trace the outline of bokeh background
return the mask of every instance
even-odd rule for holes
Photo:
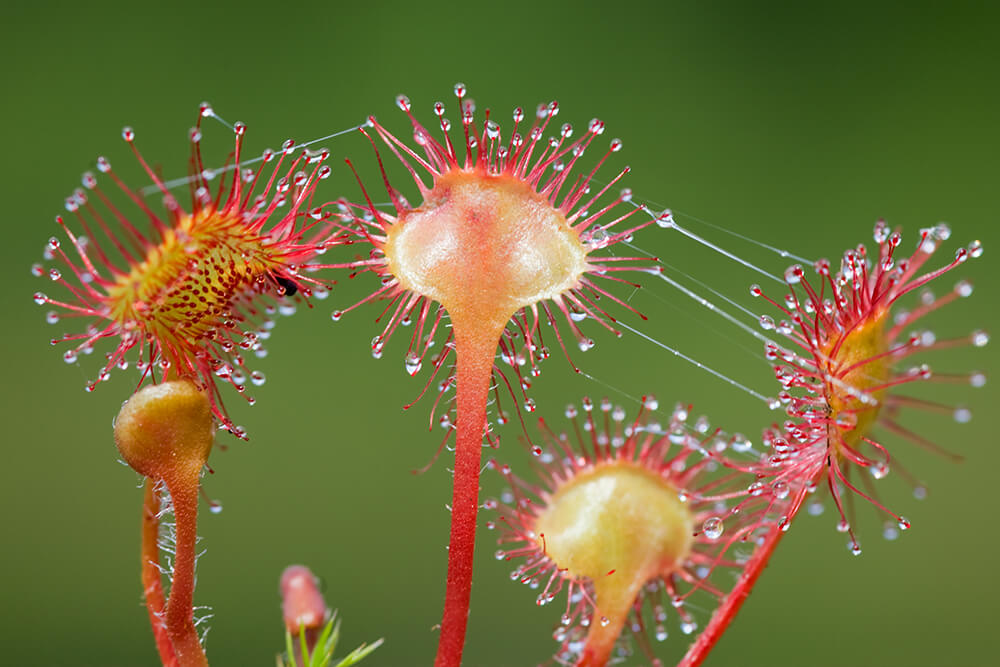
[[[958,272],[976,281],[977,294],[932,318],[939,337],[998,328],[995,218],[1000,167],[997,12],[981,3],[877,4],[575,2],[571,4],[272,3],[250,0],[226,7],[203,3],[21,3],[4,7],[0,23],[3,240],[2,414],[0,663],[24,665],[144,665],[156,662],[138,583],[139,480],[116,460],[110,422],[133,385],[122,373],[90,395],[82,387],[98,368],[97,354],[68,367],[47,341],[65,328],[48,326],[30,294],[55,287],[29,275],[67,195],[102,153],[135,182],[142,182],[119,133],[124,123],[135,126],[143,152],[170,177],[186,174],[187,131],[203,98],[228,119],[246,121],[251,154],[292,136],[303,141],[349,127],[373,112],[405,137],[408,127],[392,102],[398,92],[408,92],[421,118],[461,80],[503,120],[514,106],[559,99],[564,120],[580,125],[598,115],[624,143],[635,195],[807,257],[832,256],[870,237],[872,222],[882,215],[908,232],[947,219],[956,232],[943,253],[978,237],[987,254]],[[213,665],[269,665],[283,643],[276,579],[286,563],[305,562],[323,577],[328,600],[344,614],[344,648],[385,636],[372,665],[429,664],[442,602],[450,483],[444,459],[422,477],[408,472],[429,460],[440,434],[426,432],[427,402],[405,414],[400,408],[421,386],[403,372],[401,340],[378,362],[366,352],[378,309],[369,306],[331,324],[330,310],[348,305],[372,286],[361,279],[339,285],[328,300],[281,322],[259,367],[268,377],[252,410],[230,394],[228,404],[253,438],[214,455],[206,492],[224,503],[221,515],[203,514],[197,601],[215,609],[207,646]],[[965,426],[938,415],[912,414],[906,423],[967,460],[957,465],[889,437],[893,453],[929,485],[928,500],[918,501],[897,474],[879,484],[886,502],[912,520],[914,528],[895,543],[881,540],[881,518],[864,506],[858,513],[864,554],[850,557],[832,512],[798,521],[708,665],[991,665],[995,643],[997,470],[996,384],[980,388],[935,385],[921,395],[970,406],[977,417]],[[599,335],[597,348],[575,359],[596,381],[573,375],[559,357],[548,362],[535,387],[540,413],[558,420],[565,402],[586,395],[655,394],[668,406],[684,399],[725,427],[755,435],[773,416],[759,402],[631,335],[619,342]],[[508,581],[509,566],[493,561],[493,535],[482,531],[466,664],[487,666],[536,664],[550,654],[557,609],[534,606],[534,593]],[[651,286],[632,300],[650,319],[641,329],[764,393],[776,392],[757,342],[663,287]],[[637,244],[739,300],[755,275],[656,227],[638,236]],[[329,142],[337,174],[323,186],[328,197],[358,192],[340,158],[349,155],[377,191],[377,174],[364,138],[354,135]],[[934,353],[928,363],[944,371],[997,368],[990,347]],[[685,223],[777,273],[786,261],[682,216]],[[208,126],[205,143],[221,161],[232,139],[223,126]],[[517,426],[507,426],[500,458],[521,461]],[[675,625],[661,651],[668,664],[687,644]],[[497,494],[499,480],[487,474],[483,493]]]

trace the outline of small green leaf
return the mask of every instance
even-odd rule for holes
[[[350,667],[358,663],[370,654],[382,644],[384,640],[380,639],[370,645],[362,644],[333,666],[333,655],[340,637],[340,622],[335,611],[317,639],[313,652],[309,653],[304,628],[300,629],[299,638],[299,645],[304,667]],[[285,638],[286,657],[277,656],[277,667],[299,667],[295,657],[295,647],[292,635],[286,629]]]

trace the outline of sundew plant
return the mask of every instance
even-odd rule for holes
[[[213,450],[247,439],[254,428],[234,425],[224,403],[237,398],[253,404],[252,388],[266,381],[253,362],[264,356],[278,317],[321,307],[329,312],[329,337],[340,350],[367,344],[343,337],[336,323],[369,311],[378,324],[368,348],[374,358],[396,355],[415,383],[413,405],[424,405],[441,436],[430,436],[419,419],[412,435],[451,475],[447,567],[436,655],[413,656],[414,664],[461,665],[477,579],[504,576],[532,590],[525,603],[554,609],[539,634],[553,637],[552,653],[536,659],[564,665],[664,664],[664,643],[682,647],[685,666],[701,665],[734,618],[802,509],[814,515],[830,504],[851,554],[861,554],[854,503],[873,505],[890,540],[912,527],[896,498],[884,498],[878,483],[892,471],[924,490],[900,460],[911,445],[952,458],[960,454],[906,424],[907,411],[921,410],[968,422],[961,389],[943,389],[934,401],[908,391],[916,384],[983,386],[987,375],[980,370],[930,368],[935,349],[987,345],[987,331],[934,333],[937,311],[974,294],[961,266],[984,252],[977,239],[954,244],[950,227],[940,222],[904,230],[880,219],[866,245],[853,225],[830,259],[811,258],[724,230],[710,239],[628,189],[624,145],[599,118],[565,123],[555,100],[503,113],[474,103],[465,84],[456,84],[450,102],[397,98],[398,118],[375,118],[319,140],[246,154],[247,125],[225,121],[203,102],[190,133],[189,176],[167,181],[138,149],[138,133],[127,126],[122,135],[149,182],[127,185],[104,156],[71,194],[34,275],[55,285],[33,295],[50,324],[67,329],[52,340],[69,364],[97,351],[92,392],[116,373],[128,373],[135,388],[116,417],[112,436],[123,461],[144,479],[138,547],[143,598],[159,660],[165,665],[208,665],[204,636],[211,622],[194,595],[199,544],[197,525],[202,481]],[[619,339],[590,354],[615,355],[615,345],[648,345],[758,402],[760,419],[753,429],[731,425],[726,404],[690,406],[682,386],[633,387],[594,378],[581,357],[601,331]],[[351,665],[371,654],[379,642],[334,659],[339,627],[310,569],[292,565],[279,577],[286,638],[276,643],[279,665]],[[671,340],[671,324],[632,305],[637,290],[692,302],[758,351],[760,379],[739,382],[713,363],[713,349],[678,349]],[[643,248],[653,233],[709,250],[765,282],[745,286],[748,300],[669,266]],[[555,412],[536,403],[532,390],[552,363],[565,363],[580,378],[580,395],[600,387],[603,396],[571,397]],[[205,158],[203,136],[229,131],[235,136],[229,156]],[[351,280],[368,292],[358,303],[336,303],[338,283]],[[340,154],[338,136],[359,133],[371,148],[363,154]],[[752,243],[773,259],[766,265],[749,261],[725,243]],[[326,191],[332,168],[349,172],[356,186],[349,192]],[[376,490],[388,482],[384,471],[358,471],[358,484]],[[503,461],[510,446],[526,448],[531,464],[521,469]],[[506,568],[473,569],[476,551],[489,550]],[[357,535],[351,548],[365,549],[365,535]]]

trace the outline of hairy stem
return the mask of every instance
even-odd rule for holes
[[[457,428],[446,595],[437,656],[435,662],[436,667],[458,667],[461,662],[469,610],[473,569],[483,434],[486,423],[486,407],[494,357],[503,325],[491,326],[476,318],[471,318],[470,327],[460,326],[465,322],[453,316],[457,358],[456,367],[456,381]]]
[[[159,549],[158,545],[160,504],[153,479],[146,478],[142,515],[141,570],[144,598],[160,659],[164,667],[177,667],[177,661],[172,644],[168,636],[163,617],[165,601],[162,585],[162,576],[159,566]]]
[[[176,540],[173,578],[166,610],[166,628],[181,667],[207,667],[207,661],[194,624],[193,613],[193,593],[194,589],[197,531],[198,471],[188,475],[177,475],[178,479],[166,481],[172,500],[175,519]]]

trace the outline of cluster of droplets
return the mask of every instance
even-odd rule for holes
[[[329,151],[304,149],[296,156],[296,142],[287,140],[280,151],[266,150],[258,160],[239,162],[246,125],[225,123],[205,102],[199,107],[199,122],[188,134],[192,149],[192,176],[189,180],[193,197],[191,212],[184,211],[169,189],[178,182],[165,183],[148,165],[135,146],[136,132],[128,126],[121,133],[154,185],[137,191],[123,183],[104,156],[97,159],[97,171],[109,180],[140,210],[150,229],[140,229],[99,185],[98,176],[88,171],[65,203],[66,211],[77,219],[82,234],[73,233],[61,217],[57,219],[77,256],[71,259],[57,238],[50,239],[43,252],[43,263],[32,265],[32,274],[59,283],[72,298],[62,302],[39,292],[34,295],[35,303],[57,307],[46,314],[46,322],[57,325],[66,315],[91,318],[84,331],[61,335],[51,343],[75,345],[62,354],[67,364],[93,352],[95,343],[104,338],[118,339],[95,380],[87,384],[88,392],[110,379],[113,369],[137,368],[142,380],[188,376],[207,389],[220,380],[231,385],[252,404],[256,401],[246,394],[247,383],[262,385],[264,374],[245,367],[244,354],[264,358],[275,316],[295,313],[295,299],[326,298],[330,284],[307,275],[324,268],[314,259],[337,240],[324,206],[310,206],[316,183],[330,176]],[[206,168],[201,160],[202,118],[216,118],[234,132],[237,144],[232,167],[220,170]],[[154,192],[162,194],[165,216],[148,207],[143,196]],[[219,182],[218,194],[212,195],[209,182],[228,169],[236,170],[230,183]],[[235,434],[236,430],[212,391],[215,416]],[[265,165],[274,162],[271,176],[264,176]],[[102,234],[110,252],[94,239]],[[259,161],[257,170],[245,166]],[[59,267],[46,268],[53,260]]]
[[[484,171],[491,175],[513,177],[547,198],[554,210],[562,214],[588,252],[632,239],[633,232],[653,222],[641,223],[623,231],[612,230],[638,210],[615,214],[616,206],[631,202],[632,192],[624,189],[616,198],[606,193],[629,171],[626,167],[608,185],[591,192],[591,179],[606,159],[624,146],[619,138],[611,141],[607,152],[588,174],[567,180],[592,141],[605,130],[603,121],[591,120],[583,136],[573,140],[574,127],[565,123],[546,141],[545,134],[560,109],[556,102],[538,105],[533,125],[524,131],[525,112],[517,108],[513,114],[514,127],[506,141],[498,124],[488,116],[481,125],[475,120],[476,107],[463,84],[456,85],[465,149],[464,157],[451,137],[452,124],[445,116],[445,105],[439,101],[433,105],[442,142],[413,117],[411,100],[401,94],[395,102],[411,121],[415,143],[425,154],[420,156],[371,117],[362,132],[373,129],[410,172],[425,201],[435,199],[417,172],[419,167],[436,181],[449,173]],[[412,377],[430,369],[420,396],[437,394],[430,421],[449,428],[455,423],[451,400],[445,395],[455,385],[439,378],[453,376],[455,345],[448,314],[441,305],[424,295],[408,291],[390,271],[383,244],[391,227],[401,222],[412,208],[400,192],[385,182],[397,215],[390,215],[372,205],[364,186],[365,205],[339,200],[336,213],[348,245],[369,244],[368,257],[340,265],[351,270],[351,278],[366,272],[375,273],[379,282],[375,292],[350,307],[332,310],[331,320],[339,323],[347,312],[368,301],[380,300],[389,302],[378,319],[385,327],[371,340],[370,351],[374,358],[381,358],[390,339],[404,328],[411,328],[410,342],[403,357],[403,372]],[[592,350],[596,342],[577,326],[584,320],[593,319],[619,336],[614,319],[596,302],[603,297],[634,310],[585,274],[578,285],[550,302],[543,301],[515,313],[501,333],[490,392],[490,424],[505,425],[515,415],[520,419],[536,410],[536,402],[527,394],[552,352],[543,339],[541,324],[549,324],[563,353],[573,364],[568,348],[571,339],[580,352]],[[620,270],[642,270],[620,262],[643,258],[613,257],[606,263],[594,256],[590,261],[592,275],[621,282]],[[573,339],[560,332],[556,319],[561,313]],[[500,397],[508,394],[512,405],[504,405]],[[488,431],[489,444],[496,446],[497,439]]]
[[[848,549],[857,556],[862,551],[850,523],[844,503],[845,493],[857,494],[890,516],[883,526],[883,537],[891,540],[910,527],[910,521],[882,505],[872,486],[862,491],[850,478],[851,468],[858,467],[864,476],[876,481],[886,478],[890,470],[890,452],[870,433],[873,425],[933,451],[942,451],[926,439],[900,425],[895,418],[902,409],[917,408],[951,415],[959,423],[969,422],[972,412],[963,406],[947,406],[896,393],[897,387],[916,381],[967,381],[972,387],[985,385],[985,375],[978,370],[966,375],[934,374],[926,363],[900,367],[903,362],[917,352],[962,345],[982,346],[989,340],[985,332],[976,330],[968,338],[942,339],[928,329],[907,330],[929,313],[973,293],[972,283],[963,279],[945,294],[937,296],[927,285],[969,259],[982,256],[982,245],[978,240],[958,249],[949,264],[928,271],[922,266],[952,234],[944,223],[920,231],[916,249],[909,257],[900,257],[901,234],[879,220],[872,235],[878,246],[878,255],[870,258],[863,244],[844,253],[839,270],[833,274],[829,260],[815,261],[816,283],[810,283],[801,264],[792,265],[783,274],[788,291],[781,300],[771,298],[757,285],[751,286],[750,295],[764,298],[786,316],[778,322],[766,313],[760,317],[761,328],[783,336],[798,353],[769,341],[764,356],[777,363],[774,373],[783,390],[777,396],[791,419],[764,431],[766,451],[760,471],[788,485],[793,495],[792,517],[804,503],[813,516],[822,513],[822,501],[808,497],[825,485],[838,508],[837,531],[849,534]],[[908,309],[898,305],[898,299],[912,292],[917,293],[917,303]],[[923,486],[918,486],[914,495],[923,496]]]
[[[527,445],[538,466],[542,483],[536,484],[514,475],[510,466],[491,461],[488,467],[499,472],[508,485],[498,498],[485,501],[482,509],[498,514],[486,523],[487,530],[501,529],[500,548],[494,555],[500,561],[521,560],[509,578],[536,591],[536,605],[547,606],[565,592],[566,608],[552,634],[560,644],[556,662],[571,664],[583,654],[592,624],[602,625],[611,621],[599,611],[592,580],[571,577],[549,556],[544,538],[536,534],[535,521],[559,496],[559,490],[606,467],[625,466],[649,470],[675,487],[677,498],[692,516],[692,547],[672,572],[653,577],[640,591],[615,651],[618,658],[633,654],[631,636],[640,636],[639,647],[648,650],[647,636],[659,642],[668,639],[667,607],[675,608],[680,632],[688,636],[697,630],[697,622],[688,601],[690,595],[707,593],[709,599],[720,599],[732,581],[727,574],[714,574],[722,562],[738,566],[747,560],[739,545],[757,546],[773,528],[787,529],[787,504],[791,490],[786,483],[759,481],[752,443],[742,434],[728,434],[712,426],[706,416],[691,418],[689,405],[677,404],[664,424],[657,419],[660,404],[653,396],[645,396],[639,418],[629,421],[623,408],[606,399],[595,401],[587,398],[564,409],[576,439],[544,429],[542,442]]]

